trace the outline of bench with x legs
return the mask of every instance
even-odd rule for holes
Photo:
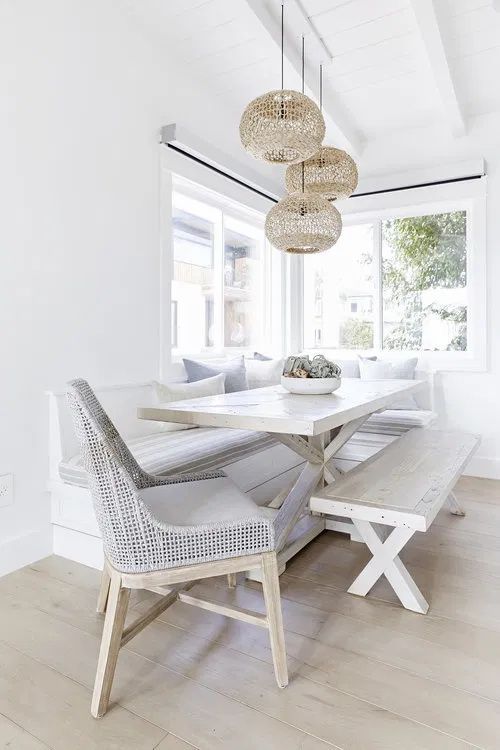
[[[410,431],[373,457],[328,486],[314,493],[310,501],[311,511],[351,519],[360,536],[372,553],[373,557],[348,589],[349,593],[366,596],[379,578],[384,574],[405,608],[424,614],[428,611],[428,604],[399,557],[399,553],[416,532],[426,532],[447,499],[453,514],[464,515],[453,493],[453,488],[480,441],[477,435],[428,429]],[[395,527],[389,534],[384,527]]]

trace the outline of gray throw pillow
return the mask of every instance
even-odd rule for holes
[[[188,382],[194,382],[217,375],[221,373],[225,374],[225,393],[248,390],[248,382],[244,358],[243,355],[236,358],[222,362],[219,361],[212,364],[189,359],[183,359],[184,366],[186,370]]]

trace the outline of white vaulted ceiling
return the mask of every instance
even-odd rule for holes
[[[322,39],[333,60],[324,60],[325,106],[330,139],[356,148],[382,134],[420,126],[447,127],[456,134],[465,131],[472,116],[500,110],[500,87],[497,81],[500,68],[500,13],[494,9],[495,0],[299,0],[287,0],[285,5],[286,49],[289,58],[297,60],[301,34],[306,28],[307,80],[308,93],[317,94],[318,38]],[[281,0],[121,0],[124,6],[155,39],[173,50],[185,74],[200,82],[214,96],[214,107],[219,103],[234,113],[236,128],[238,115],[251,98],[280,85],[280,54],[272,32],[278,28]],[[300,78],[288,60],[285,69],[285,87],[300,88]],[[298,24],[300,5],[306,21]]]

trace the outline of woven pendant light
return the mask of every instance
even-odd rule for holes
[[[306,95],[294,90],[281,89],[269,92],[254,99],[245,109],[240,122],[240,139],[245,149],[254,156],[271,164],[295,164],[313,155],[320,147],[325,134],[325,126],[324,119],[317,105]]]
[[[310,254],[324,251],[332,247],[339,239],[342,229],[342,220],[339,211],[323,197],[312,193],[299,191],[287,196],[278,202],[267,214],[265,225],[265,234],[270,243],[277,249],[287,253],[298,254]]]
[[[320,194],[331,201],[348,198],[356,189],[358,182],[358,170],[352,157],[343,150],[328,146],[323,146],[316,154],[304,162],[304,182],[306,190],[315,193]],[[286,187],[289,192],[294,192],[300,189],[302,178],[302,171],[300,163],[287,167],[285,178]]]
[[[281,9],[281,89],[270,91],[252,100],[247,106],[242,115],[239,128],[241,142],[245,149],[255,157],[273,164],[294,164],[308,158],[318,151],[325,135],[325,123],[322,113],[314,101],[304,94],[294,90],[284,89],[284,55],[283,51],[284,35],[284,8],[282,2]]]
[[[355,162],[348,153],[340,149],[329,146],[323,146],[312,156],[305,161],[303,167],[299,164],[289,166],[286,171],[285,180],[287,190],[291,193],[300,189],[304,178],[305,189],[311,192],[318,193],[330,200],[341,200],[349,197],[357,187],[358,181],[358,171]],[[322,74],[322,65],[320,65],[319,89],[320,93],[320,109],[322,110],[323,87]]]

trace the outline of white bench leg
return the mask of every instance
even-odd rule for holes
[[[450,492],[448,496],[447,501],[449,505],[451,513],[458,516],[464,517],[466,514],[460,505],[454,493],[455,492]]]
[[[413,611],[424,614],[428,611],[428,604],[404,565],[398,556],[400,552],[415,532],[405,527],[396,527],[383,542],[376,530],[368,521],[353,519],[354,524],[360,535],[372,553],[373,557],[358,576],[348,590],[349,593],[364,596],[368,593],[381,576],[385,575],[404,607]]]

